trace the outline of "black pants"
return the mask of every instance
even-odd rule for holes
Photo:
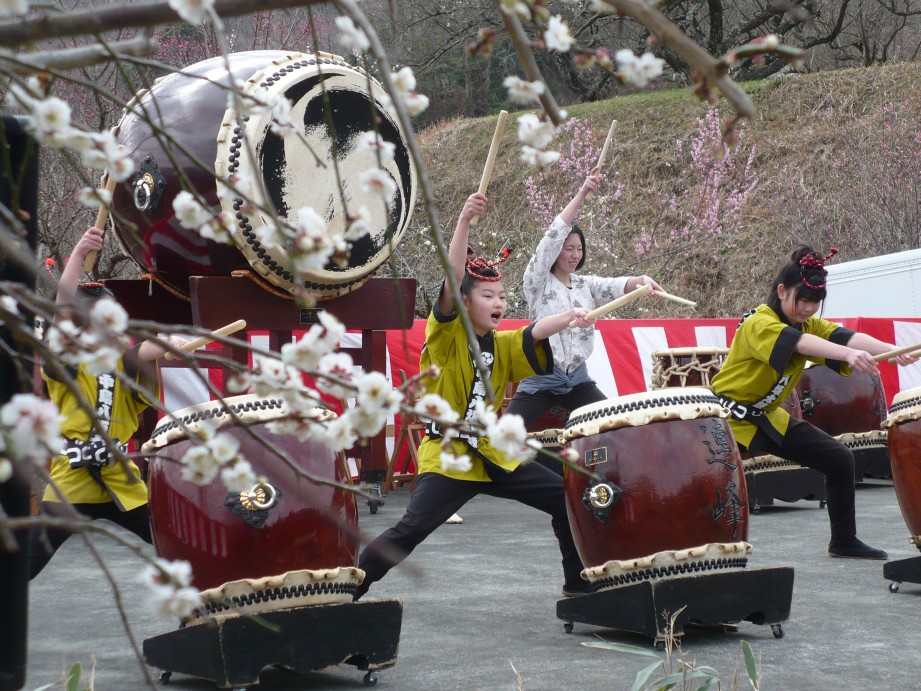
[[[137,535],[147,543],[152,542],[148,508],[147,504],[125,512],[120,511],[114,502],[104,503],[84,503],[71,505],[80,515],[92,519],[105,519],[117,524]],[[58,528],[33,527],[30,532],[31,565],[30,580],[39,574],[57,550],[73,532]],[[65,510],[65,505],[54,502],[41,502],[40,513],[53,517],[70,517],[70,512]]]
[[[471,499],[480,493],[497,497],[514,499],[551,515],[551,527],[559,543],[566,587],[584,584],[579,574],[583,568],[574,543],[566,511],[562,479],[538,464],[532,463],[519,466],[515,471],[508,473],[496,468],[489,470],[492,482],[477,482],[453,479],[436,473],[424,473],[418,477],[408,508],[397,525],[386,531],[364,549],[359,558],[358,567],[366,572],[366,578],[358,592],[358,598],[367,591],[370,585],[384,577],[389,570],[401,562],[439,526]]]
[[[527,430],[531,432],[544,431],[531,427],[539,418],[554,407],[561,407],[565,412],[566,420],[573,410],[589,404],[605,400],[608,398],[597,386],[594,382],[590,381],[576,386],[569,392],[565,394],[555,394],[545,391],[530,393],[517,392],[510,403],[506,412],[512,414],[516,414],[522,417]],[[536,461],[562,477],[563,466],[558,462],[539,454]]]
[[[754,453],[769,453],[825,474],[826,498],[831,530],[831,537],[833,541],[846,543],[856,537],[855,498],[855,467],[853,453],[844,445],[823,431],[806,421],[791,419],[782,445],[775,444],[762,433],[758,433],[750,449]]]

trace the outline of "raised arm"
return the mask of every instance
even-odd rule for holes
[[[56,304],[72,306],[74,302],[76,291],[80,280],[83,264],[86,257],[91,251],[100,251],[103,247],[104,231],[95,227],[90,227],[85,232],[73,249],[59,279],[56,297]]]
[[[454,235],[449,245],[448,255],[450,264],[450,269],[455,280],[459,285],[464,276],[469,234],[470,219],[475,216],[482,215],[486,207],[487,199],[484,194],[474,193],[468,197],[458,219]],[[455,310],[454,299],[448,290],[442,290],[439,300],[439,310],[446,315],[453,314]]]
[[[589,174],[576,194],[558,216],[567,224],[571,226],[577,217],[579,209],[584,201],[591,193],[597,189],[601,181],[601,177],[598,173],[598,167],[591,169]]]

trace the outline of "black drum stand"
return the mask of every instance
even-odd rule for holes
[[[258,684],[261,671],[270,665],[301,673],[326,669],[341,664],[350,664],[365,672],[364,681],[366,685],[376,685],[378,670],[393,667],[396,662],[402,619],[402,600],[376,601],[303,606],[246,616],[217,616],[203,623],[185,627],[143,641],[143,652],[146,663],[162,670],[160,682],[167,685],[174,671],[210,680],[220,688],[240,688]]]
[[[788,619],[791,606],[794,571],[791,566],[763,569],[745,569],[731,572],[695,575],[651,580],[561,600],[557,604],[557,617],[564,621],[565,632],[571,633],[575,622],[642,634],[654,639],[656,649],[664,650],[667,637],[683,635],[685,627],[698,626],[728,631],[735,630],[735,624],[744,620],[759,625],[770,625],[775,638],[784,637],[782,623]]]
[[[890,592],[898,592],[901,583],[905,582],[910,583],[921,584],[921,556],[898,560],[885,563],[883,567],[883,577],[890,581],[889,588]]]
[[[745,475],[750,512],[759,514],[761,506],[769,506],[774,504],[775,499],[788,502],[803,500],[819,501],[819,508],[825,507],[826,493],[824,475],[814,469],[802,467],[791,467],[791,468],[771,470],[746,470]]]

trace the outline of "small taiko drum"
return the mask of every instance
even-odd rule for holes
[[[887,415],[886,396],[879,373],[871,375],[855,372],[845,378],[825,365],[809,364],[796,387],[802,411],[802,419],[809,422],[837,439],[854,452],[858,481],[866,474],[881,477],[889,477],[887,433],[881,426]]]
[[[312,440],[300,441],[297,436],[278,434],[270,430],[271,423],[290,417],[281,400],[243,395],[193,406],[162,419],[142,449],[149,463],[149,498],[153,544],[158,555],[171,560],[183,559],[191,562],[195,587],[209,590],[231,581],[263,578],[300,570],[323,571],[355,567],[358,548],[358,519],[355,495],[343,487],[351,482],[343,456]],[[239,443],[239,454],[250,462],[259,480],[249,491],[229,492],[219,478],[202,487],[182,478],[181,460],[204,427],[232,435]],[[317,409],[308,414],[318,425],[333,419],[335,414]]]
[[[372,76],[338,56],[323,53],[307,54],[276,51],[252,51],[206,60],[162,78],[131,100],[113,133],[135,163],[137,172],[129,184],[115,187],[112,217],[117,238],[124,249],[153,279],[175,294],[188,295],[189,276],[227,276],[242,268],[270,288],[290,292],[303,287],[318,298],[334,297],[360,287],[388,258],[407,228],[415,201],[416,172],[403,131],[382,87]],[[366,207],[371,233],[348,243],[350,256],[344,265],[330,262],[306,275],[296,276],[287,253],[280,247],[264,244],[255,230],[280,216],[295,223],[299,209],[310,207],[326,221],[329,240],[343,237],[351,217]],[[220,244],[181,226],[172,207],[179,191],[193,189],[217,212],[223,210],[233,219],[233,245]],[[392,160],[382,161],[382,172],[394,183],[395,192],[388,198],[362,193],[360,175],[378,163],[358,146],[360,134],[371,130],[396,147]],[[228,87],[231,79],[242,86],[242,99],[252,96],[271,103],[284,96],[292,103],[291,119],[298,131],[285,137],[272,131],[271,113],[237,117]],[[216,174],[223,180],[249,180],[248,204],[244,204],[240,191],[216,182]]]
[[[720,370],[728,352],[728,348],[708,347],[684,347],[653,352],[652,389],[659,389],[670,387],[709,387],[711,378]]]
[[[631,560],[663,552],[686,550],[708,544],[727,544],[745,541],[748,533],[748,503],[741,459],[724,410],[710,389],[692,388],[672,388],[620,397],[578,408],[570,417],[561,439],[578,453],[578,462],[591,476],[567,468],[564,472],[566,503],[576,547],[586,567],[599,566],[613,560]]]
[[[893,483],[901,512],[911,534],[911,541],[921,549],[921,387],[899,392],[893,399],[888,416],[883,423],[888,432],[888,450]]]

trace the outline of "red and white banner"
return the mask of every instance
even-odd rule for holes
[[[653,352],[686,347],[729,347],[739,319],[664,319],[660,320],[601,320],[596,327],[594,352],[588,363],[590,374],[609,398],[649,390],[653,365]],[[387,372],[396,386],[402,382],[401,371],[410,377],[418,372],[419,357],[424,338],[425,320],[417,320],[411,330],[387,332]],[[921,342],[921,319],[848,318],[832,320],[850,329],[862,332],[899,347]],[[206,386],[188,369],[172,367],[162,369],[164,399],[167,409],[174,411],[211,398]],[[921,362],[904,368],[881,362],[880,369],[888,404],[897,392],[921,386]],[[342,348],[355,348],[361,345],[361,333],[347,333],[342,343]],[[249,337],[254,345],[266,348],[269,340],[264,333],[250,332]],[[505,320],[501,329],[516,329],[528,322],[523,320]],[[209,379],[220,389],[220,370],[209,370]]]

